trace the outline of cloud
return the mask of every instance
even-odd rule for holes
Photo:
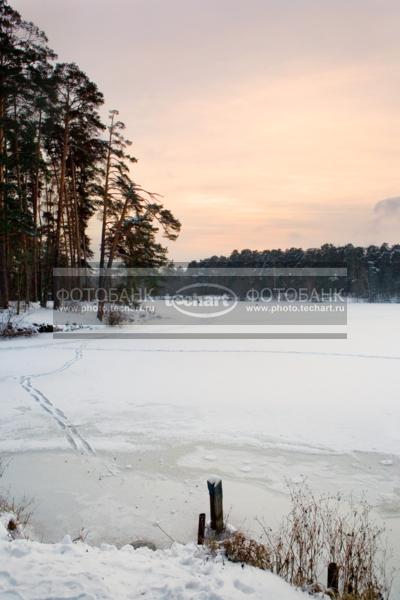
[[[382,200],[376,203],[373,210],[375,215],[379,219],[384,219],[391,218],[395,216],[400,216],[400,196],[396,197],[393,197]]]

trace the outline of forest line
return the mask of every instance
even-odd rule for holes
[[[223,268],[227,269],[248,268],[266,269],[299,268],[315,269],[328,268],[347,269],[347,276],[324,278],[308,274],[303,277],[291,278],[289,273],[283,277],[277,277],[275,281],[277,286],[303,287],[319,289],[329,284],[332,289],[340,289],[348,297],[360,298],[372,302],[379,301],[400,300],[400,244],[390,245],[386,243],[379,246],[373,245],[365,247],[348,244],[341,246],[336,246],[332,244],[325,244],[318,248],[305,249],[293,247],[288,249],[256,250],[245,249],[241,251],[235,250],[228,256],[214,256],[197,261],[192,261],[188,266],[192,268]]]

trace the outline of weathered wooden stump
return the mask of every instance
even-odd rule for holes
[[[327,577],[327,587],[331,589],[335,592],[338,592],[339,584],[339,570],[337,565],[335,562],[331,562],[328,566]]]
[[[223,513],[223,503],[222,480],[217,477],[212,477],[207,480],[207,482],[210,498],[210,511],[211,529],[215,530],[217,534],[220,533],[224,530]]]
[[[205,536],[205,529],[206,515],[205,513],[201,513],[200,515],[199,513],[198,532],[198,542],[197,540],[198,545],[202,545],[204,544]]]

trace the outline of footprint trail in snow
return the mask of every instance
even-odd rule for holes
[[[67,440],[73,449],[81,454],[94,455],[95,451],[91,445],[81,434],[78,429],[68,418],[63,411],[59,409],[38,389],[32,385],[32,379],[45,376],[50,374],[61,373],[72,366],[72,365],[83,357],[83,346],[80,346],[75,352],[75,356],[53,371],[29,376],[21,376],[20,383],[22,387],[41,408],[48,413],[62,430]]]

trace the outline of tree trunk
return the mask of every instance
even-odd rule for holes
[[[59,267],[60,257],[61,228],[62,226],[64,206],[66,172],[66,166],[68,153],[69,131],[69,95],[67,95],[64,122],[64,127],[63,144],[61,161],[58,202],[55,243],[54,262],[54,268]],[[59,308],[60,302],[57,296],[56,282],[54,277],[52,275],[53,307],[55,310]]]
[[[106,229],[107,225],[107,214],[109,190],[109,185],[111,166],[112,144],[112,140],[114,129],[114,114],[112,114],[111,119],[106,165],[104,190],[103,201],[102,229],[101,234],[100,257],[100,264],[99,289],[104,288],[106,280],[103,271],[105,264]],[[104,312],[104,301],[99,300],[98,307],[97,318],[101,321],[103,320]]]
[[[15,167],[17,186],[17,190],[21,214],[26,214],[27,210],[26,199],[23,192],[20,158],[19,135],[19,131],[17,128],[15,135],[15,145],[14,149],[15,155]],[[22,250],[24,270],[23,272],[24,280],[24,295],[25,305],[29,305],[30,297],[30,282],[29,273],[28,250],[28,244],[26,232],[22,230]],[[14,119],[16,123],[18,123],[17,104],[15,96],[14,98]]]
[[[5,187],[5,171],[4,160],[6,151],[5,144],[5,136],[3,124],[6,111],[5,108],[5,98],[0,95],[0,181],[0,307],[7,309],[9,304],[8,287],[7,256],[7,213]]]
[[[40,252],[39,254],[40,245],[38,237],[38,224],[39,202],[39,186],[40,166],[41,132],[42,112],[39,110],[39,114],[36,151],[36,160],[34,176],[32,178],[33,183],[32,196],[33,210],[34,234],[32,246],[33,292],[33,297],[36,302],[40,298],[39,289],[39,272]]]

